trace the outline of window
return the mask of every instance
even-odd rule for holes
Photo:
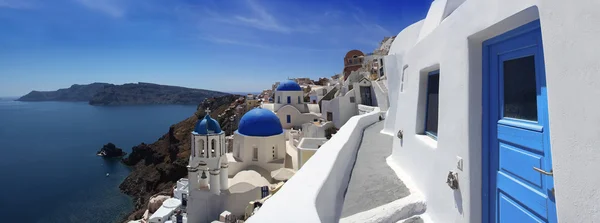
[[[255,145],[253,148],[253,161],[258,161],[258,149]]]
[[[353,96],[351,97],[350,98],[350,103],[355,103],[355,97]]]
[[[278,157],[277,156],[276,150],[274,145],[272,148],[272,156],[274,160]]]
[[[353,89],[353,85],[351,84],[348,86],[350,91],[351,90]]]
[[[438,128],[438,116],[439,94],[439,76],[440,72],[439,71],[433,71],[428,74],[427,85],[426,105],[425,128],[425,133],[433,138],[437,138]]]
[[[277,96],[277,103],[281,103],[280,96]]]
[[[287,115],[286,117],[287,119],[287,123],[291,123],[291,115]]]
[[[333,116],[332,112],[327,112],[327,121],[332,121]]]
[[[211,155],[212,157],[216,157],[216,141],[217,140],[213,139],[211,141]]]
[[[301,96],[298,96],[297,100],[298,98],[298,104],[302,103],[301,102]]]
[[[352,64],[352,59],[348,59],[348,64]]]
[[[404,87],[406,72],[405,72],[408,67],[408,65],[404,65],[402,72],[401,77],[400,92],[403,92],[404,88]]]
[[[504,76],[503,74],[504,84],[503,117],[534,121],[538,121],[537,106],[537,100],[535,68],[535,63],[534,56],[528,56],[526,57],[505,61],[503,65],[504,69]]]
[[[200,141],[200,152],[201,152],[200,156],[204,158],[205,150],[204,140],[200,140],[199,143]]]
[[[287,99],[287,104],[290,104],[291,102],[291,96],[288,96]]]
[[[192,157],[195,157],[196,155],[195,144],[196,144],[195,140],[192,140],[192,145],[191,149],[192,147],[192,151],[191,153]],[[192,135],[192,139],[194,138]]]

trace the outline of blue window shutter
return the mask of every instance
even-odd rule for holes
[[[287,115],[287,123],[291,123],[291,116],[289,115]]]

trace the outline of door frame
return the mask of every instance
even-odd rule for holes
[[[499,105],[493,105],[490,100],[493,95],[491,93],[491,70],[489,54],[491,46],[512,38],[522,35],[541,28],[540,21],[538,19],[491,38],[482,43],[482,148],[482,216],[482,222],[494,222],[496,216],[495,205],[490,205],[491,201],[495,200],[495,191],[492,191],[492,186],[496,185],[496,178],[491,167],[498,164],[498,160],[493,158],[490,150],[492,141],[492,134],[497,132],[490,129],[493,121],[497,122],[499,117],[491,117],[491,109],[499,109]],[[537,55],[541,55],[541,60],[536,60],[536,73],[543,73],[545,77],[545,68],[542,40],[538,36],[539,45]],[[551,157],[551,150],[549,132],[544,137],[544,143],[550,147],[546,154],[548,164],[552,166]],[[556,222],[556,206],[548,209],[548,222]],[[549,131],[549,119],[546,117],[546,121],[542,123],[544,131]],[[543,92],[546,98],[546,104],[541,107],[546,110],[546,116],[549,112],[547,104],[547,92]],[[553,183],[553,179],[549,180],[545,179],[548,187],[554,187]],[[548,199],[555,200],[550,195]],[[543,84],[546,85],[545,78]],[[536,82],[539,81],[536,76]],[[542,63],[537,62],[542,60]]]

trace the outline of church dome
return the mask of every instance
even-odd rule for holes
[[[218,122],[207,114],[203,119],[199,120],[198,121],[195,127],[194,131],[198,134],[206,135],[210,133],[213,134],[222,132],[221,128]]]
[[[275,113],[269,110],[260,108],[254,108],[246,113],[241,119],[239,124],[238,131],[241,134],[249,136],[256,136],[261,137],[277,135],[283,133],[283,129],[279,119],[275,114]]]
[[[292,80],[287,80],[289,81],[285,81],[281,83],[280,83],[276,90],[279,91],[302,91],[302,89],[299,84]]]

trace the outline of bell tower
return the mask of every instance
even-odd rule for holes
[[[219,196],[221,190],[228,189],[228,177],[225,140],[225,132],[221,130],[219,123],[214,119],[210,117],[210,109],[205,110],[206,115],[202,118],[198,120],[194,130],[191,134],[191,139],[192,137],[190,160],[188,168],[188,176],[190,183],[190,189],[207,190]]]

